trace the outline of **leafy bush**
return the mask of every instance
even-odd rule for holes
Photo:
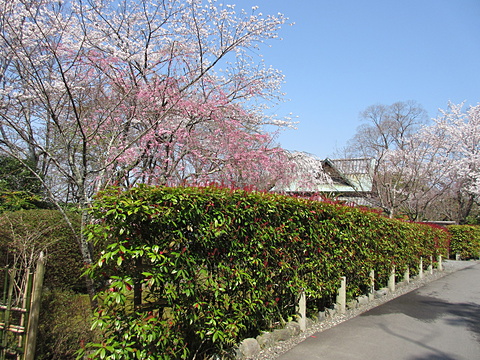
[[[294,314],[294,300],[301,289],[305,291],[311,303],[318,303],[334,294],[342,276],[347,276],[348,292],[351,297],[365,291],[368,286],[368,273],[374,268],[379,275],[378,281],[383,282],[394,264],[400,271],[408,267],[415,271],[420,257],[445,255],[447,239],[444,231],[423,225],[404,223],[354,208],[271,194],[212,188],[155,188],[142,186],[125,191],[111,189],[99,195],[92,208],[92,214],[96,220],[86,233],[102,250],[97,263],[90,269],[91,277],[109,284],[98,295],[101,304],[93,325],[104,333],[104,343],[87,345],[92,358],[127,359],[191,359],[210,354],[226,354],[242,338],[253,336]]]
[[[42,186],[41,181],[35,176],[31,172],[21,161],[13,157],[5,155],[0,155],[0,191],[18,191],[27,192],[33,194],[40,194]],[[30,161],[24,159],[24,163],[33,168],[36,166]]]
[[[69,289],[77,291],[84,291],[85,285],[81,276],[83,272],[83,262],[74,235],[59,211],[35,209],[36,210],[24,210],[0,214],[0,266],[11,265],[25,266],[33,268],[40,251],[44,251],[46,259],[45,287],[53,289]],[[80,216],[71,213],[72,222],[76,231],[80,232]]]
[[[94,333],[90,329],[91,307],[88,295],[81,294],[85,291],[85,283],[82,277],[84,268],[78,245],[71,230],[67,225],[62,215],[59,211],[35,209],[0,214],[0,267],[7,265],[14,267],[27,267],[34,268],[40,251],[44,251],[46,258],[46,265],[40,317],[38,338],[35,358],[40,360],[73,359],[81,344],[92,341]],[[80,216],[73,213],[69,215],[76,232],[80,232]]]
[[[40,180],[34,176],[23,163],[12,157],[4,155],[0,155],[0,213],[7,211],[16,211],[24,209],[46,208],[50,208],[51,205],[43,200],[41,195],[42,185]],[[25,161],[26,164],[33,166],[29,161]]]
[[[476,226],[466,225],[452,225],[447,227],[452,236],[451,243],[451,256],[454,256],[459,253],[462,259],[472,259],[480,257],[480,227]]]
[[[95,333],[90,330],[91,324],[91,309],[90,300],[88,295],[75,293],[70,290],[48,290],[42,294],[41,312],[40,316],[35,360],[74,360],[76,357],[76,351],[87,343],[95,340]]]
[[[49,206],[44,202],[43,202],[40,196],[29,192],[23,191],[0,191],[0,213],[8,211],[15,211],[32,209],[41,208],[46,208]]]

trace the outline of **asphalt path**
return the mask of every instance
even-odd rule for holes
[[[448,275],[428,284],[423,287],[401,296],[325,331],[314,334],[278,358],[280,360],[312,360],[321,359],[350,360],[354,359],[421,360],[447,359],[452,360],[480,360],[480,263],[474,261],[471,266]]]

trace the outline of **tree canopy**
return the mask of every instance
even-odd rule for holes
[[[121,1],[74,0],[63,2],[46,0],[31,2],[16,0],[3,4],[0,13],[1,84],[0,101],[3,110],[0,116],[0,151],[20,159],[29,159],[30,169],[43,178],[52,198],[87,203],[94,192],[110,184],[130,186],[135,183],[166,184],[219,182],[239,186],[248,185],[267,189],[282,177],[282,168],[286,159],[281,148],[275,145],[273,133],[266,132],[264,125],[288,126],[288,122],[263,115],[263,104],[281,100],[280,86],[284,78],[279,72],[263,64],[254,52],[266,41],[276,38],[276,32],[286,19],[281,15],[264,17],[254,6],[250,11],[236,11],[234,5],[223,5],[216,2],[163,0],[155,3],[146,0]]]
[[[70,202],[85,210],[95,193],[109,185],[128,187],[141,183],[165,185],[217,183],[230,186],[266,189],[287,178],[284,170],[289,162],[285,152],[274,143],[275,131],[266,132],[267,124],[278,129],[289,125],[289,121],[265,115],[265,105],[282,101],[282,74],[264,63],[258,53],[264,43],[277,38],[277,31],[286,20],[282,15],[262,15],[255,6],[248,10],[237,10],[234,5],[222,4],[214,0],[162,0],[153,2],[148,0],[73,0],[65,1],[41,0],[35,1],[13,0],[1,2],[0,14],[0,153],[16,159],[40,181],[46,197],[59,206]],[[86,264],[93,262],[90,251],[82,236],[77,234]]]
[[[480,105],[471,106],[466,109],[463,104],[450,104],[446,110],[442,110],[440,115],[428,125],[425,120],[425,112],[421,106],[413,102],[400,102],[389,106],[381,105],[369,106],[361,115],[362,120],[367,121],[359,129],[347,148],[347,153],[359,153],[375,158],[378,164],[375,173],[375,193],[371,200],[373,204],[382,208],[391,216],[406,216],[412,220],[450,220],[462,223],[466,222],[479,200],[480,190],[480,166],[479,162],[480,140]]]

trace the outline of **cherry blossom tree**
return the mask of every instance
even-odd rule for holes
[[[433,120],[433,125],[425,126],[416,133],[407,137],[400,147],[390,149],[383,154],[383,160],[377,172],[377,200],[380,206],[391,216],[402,214],[413,220],[435,219],[440,220],[454,220],[463,224],[478,201],[480,193],[480,155],[480,105],[472,106],[465,110],[463,104],[458,105],[450,104],[447,110],[442,110],[440,116]]]
[[[278,182],[274,190],[278,192],[292,193],[314,195],[318,192],[320,188],[324,188],[326,184],[332,184],[333,181],[329,175],[324,171],[323,167],[322,160],[309,153],[297,151],[287,153],[288,161],[286,162],[289,166],[288,170],[288,181]]]
[[[158,184],[203,183],[214,181],[236,185],[249,185],[267,189],[282,178],[286,160],[284,152],[274,144],[273,135],[264,131],[264,125],[288,126],[288,121],[281,121],[263,115],[265,109],[258,104],[273,103],[281,99],[280,85],[284,79],[279,72],[265,65],[255,56],[264,42],[277,37],[277,30],[286,21],[282,15],[264,16],[255,8],[237,11],[234,5],[220,4],[213,0],[161,1],[72,0],[63,2],[48,0],[12,0],[0,3],[0,152],[17,158],[41,181],[48,197],[58,205],[67,202],[75,202],[84,210],[94,193],[110,184],[129,186],[139,182]],[[85,240],[79,235],[78,240],[86,263],[92,263],[92,258]]]
[[[457,201],[457,214],[455,220],[461,223],[465,222],[472,209],[473,205],[478,202],[480,194],[480,104],[466,108],[463,104],[449,104],[448,110],[442,110],[440,116],[434,119],[434,124],[425,130],[425,135],[428,140],[429,146],[436,151],[436,161],[448,171],[445,177],[451,181],[449,196]]]
[[[414,175],[420,176],[420,171],[423,171],[423,144],[420,138],[415,138],[415,135],[427,121],[426,111],[416,101],[407,101],[403,102],[396,102],[390,105],[377,104],[369,106],[360,114],[360,118],[363,123],[357,130],[357,132],[343,151],[346,156],[358,156],[375,159],[374,180],[374,187],[373,196],[368,200],[375,205],[381,207],[391,218],[395,215],[400,206],[406,209],[412,206],[411,202],[413,189],[419,187],[421,182]],[[410,156],[412,149],[419,150],[414,156]],[[410,214],[417,213],[417,210],[409,209]]]
[[[426,123],[427,117],[426,112],[421,105],[414,101],[406,101],[404,102],[396,102],[390,105],[378,104],[370,106],[360,113],[360,119],[363,124],[359,126],[355,135],[349,142],[344,151],[350,156],[357,156],[376,159],[378,166],[381,166],[384,155],[391,150],[404,147],[409,140],[410,136],[416,133],[422,125]]]
[[[449,174],[451,163],[448,158],[444,158],[442,162],[438,156],[441,150],[431,146],[428,131],[424,129],[404,140],[403,146],[386,152],[376,174],[376,195],[374,200],[378,206],[382,208],[389,217],[400,216],[405,216],[410,220],[416,221],[434,218],[431,209],[436,206],[439,200],[452,184]]]

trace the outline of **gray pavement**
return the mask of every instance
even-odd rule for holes
[[[278,358],[280,360],[307,360],[326,359],[345,360],[360,359],[381,359],[394,360],[398,359],[417,360],[450,359],[461,360],[480,360],[480,263],[473,261],[471,266],[448,275],[430,283],[421,288],[399,297],[332,328],[313,335]]]

